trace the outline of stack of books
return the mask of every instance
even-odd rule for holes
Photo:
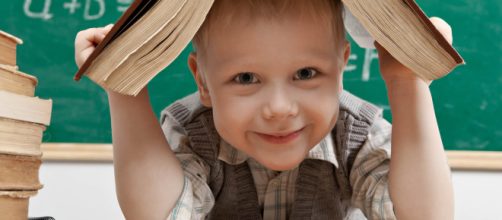
[[[39,171],[42,153],[40,148],[44,130],[50,123],[52,104],[52,100],[45,100],[34,97],[37,79],[33,76],[20,72],[16,62],[16,47],[23,41],[11,35],[0,30],[0,219],[16,220],[20,219],[27,220],[28,213],[29,198],[35,195],[42,186],[39,180]]]

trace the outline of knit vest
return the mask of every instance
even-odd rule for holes
[[[335,149],[336,158],[339,164],[338,168],[326,161],[307,159],[300,163],[295,189],[295,198],[290,215],[290,219],[326,219],[343,220],[349,208],[352,191],[349,180],[350,172],[356,156],[366,139],[373,121],[382,112],[379,108],[344,91],[340,96],[340,109],[338,119],[332,133]],[[236,165],[230,165],[218,159],[220,139],[213,122],[212,112],[210,108],[205,108],[198,103],[188,102],[196,97],[189,97],[173,103],[161,113],[161,123],[164,123],[166,117],[171,117],[182,126],[193,151],[210,166],[210,175],[208,179],[208,184],[212,191],[215,198],[215,204],[207,219],[244,219],[255,220],[262,219],[262,214],[259,205],[256,189],[250,169],[247,163],[243,163]]]

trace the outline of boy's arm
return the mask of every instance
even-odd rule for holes
[[[112,125],[112,129],[116,186],[116,191],[121,209],[127,219],[165,219],[174,206],[182,191],[184,177],[183,172],[177,159],[169,146],[151,107],[146,88],[136,97],[129,97],[112,92],[108,92]],[[79,32],[75,40],[75,55],[76,63],[80,67],[97,45],[109,31],[111,26],[103,28],[92,28]]]
[[[390,163],[389,180],[390,195],[393,201],[398,219],[453,219],[454,208],[453,193],[449,169],[435,118],[431,95],[427,84],[420,80],[413,81],[395,82],[388,86],[388,90],[393,119],[392,142],[392,158]]]
[[[377,45],[379,53],[382,76],[386,83],[392,114],[393,123],[392,130],[392,158],[390,163],[389,180],[389,189],[395,212],[398,219],[453,219],[454,213],[454,205],[452,183],[450,177],[450,171],[445,154],[435,116],[431,94],[429,88],[430,83],[419,78],[396,60],[381,47]],[[439,19],[430,19],[447,39],[451,39],[451,31],[447,23]]]
[[[147,90],[143,89],[137,97],[124,96],[113,92],[108,92],[111,115],[116,189],[117,196],[122,210],[127,219],[165,219],[176,203],[182,191],[184,178],[183,172],[177,159],[168,144],[150,104]]]

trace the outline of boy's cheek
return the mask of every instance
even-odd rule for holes
[[[218,119],[223,123],[227,123],[236,125],[242,123],[247,123],[252,120],[252,116],[258,113],[257,110],[258,103],[253,102],[252,100],[248,100],[248,101],[236,98],[223,99],[217,97],[217,98],[213,99],[213,115],[215,116],[215,120]]]

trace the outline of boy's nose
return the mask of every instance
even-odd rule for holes
[[[298,113],[298,106],[294,98],[291,94],[289,94],[285,91],[281,91],[279,92],[275,92],[267,97],[267,102],[266,102],[262,112],[264,118],[270,120],[275,119],[273,120],[283,119],[296,116]]]

